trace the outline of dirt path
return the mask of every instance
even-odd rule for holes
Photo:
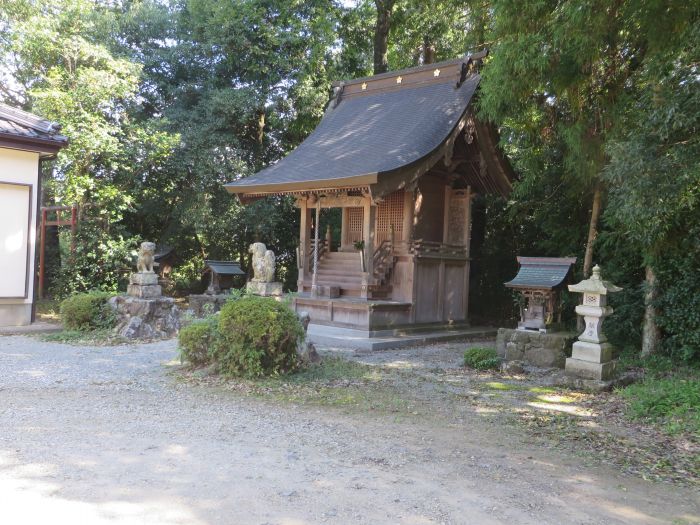
[[[348,414],[328,408],[303,408],[246,398],[220,388],[182,384],[166,371],[176,354],[174,341],[145,345],[92,348],[66,346],[23,337],[0,337],[0,523],[182,524],[269,524],[356,523],[555,524],[700,523],[698,494],[689,489],[640,481],[603,467],[586,467],[580,460],[516,440],[506,429],[474,417],[467,430],[462,426],[437,426],[417,420],[397,421],[391,416]]]

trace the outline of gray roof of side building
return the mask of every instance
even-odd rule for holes
[[[463,118],[479,84],[480,76],[472,71],[460,82],[460,73],[468,62],[468,58],[451,61],[349,81],[330,103],[320,123],[303,143],[281,160],[253,175],[230,182],[226,186],[231,193],[245,194],[291,191],[322,187],[365,186],[376,183],[380,174],[398,170],[427,157],[441,146]]]
[[[213,270],[216,274],[223,275],[246,275],[245,272],[241,270],[239,263],[232,261],[223,261],[205,260],[205,266]]]
[[[68,139],[60,133],[60,125],[27,112],[0,102],[0,147],[33,151],[48,154],[53,154],[68,143]]]
[[[576,258],[555,258],[533,257],[517,257],[520,267],[518,273],[511,281],[504,283],[507,288],[520,288],[553,289],[563,284],[569,274],[572,265],[576,262]]]

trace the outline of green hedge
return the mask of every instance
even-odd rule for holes
[[[479,370],[498,369],[500,365],[501,361],[494,349],[481,347],[474,347],[466,350],[464,354],[464,365]]]
[[[252,378],[261,376],[282,374],[295,370],[299,365],[297,346],[304,336],[303,328],[296,315],[288,306],[273,299],[250,296],[228,302],[218,314],[207,319],[195,322],[180,331],[179,344],[182,358],[194,365],[198,366],[214,362],[222,374]]]
[[[212,317],[201,320],[195,321],[181,329],[179,333],[179,341],[180,355],[182,359],[196,366],[208,364],[211,360],[211,350],[218,340],[218,323],[216,318]]]
[[[253,296],[249,296],[227,303],[220,312],[218,326],[220,337],[219,343],[214,348],[214,359],[218,362],[220,371],[226,374],[249,377],[280,374],[290,372],[298,366],[297,345],[304,337],[303,328],[296,314],[287,306],[273,299]]]
[[[65,299],[60,306],[60,315],[65,328],[71,330],[78,330],[85,331],[110,328],[114,327],[116,323],[116,316],[112,308],[106,303],[113,295],[107,292],[94,291],[86,293],[76,294]]]

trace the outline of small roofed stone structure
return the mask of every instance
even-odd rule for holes
[[[233,288],[234,284],[233,279],[237,276],[245,276],[246,274],[241,268],[239,263],[232,261],[227,261],[205,260],[205,268],[204,273],[210,273],[210,283],[205,293],[211,295],[218,294],[225,290]]]
[[[251,176],[232,181],[225,186],[245,204],[266,196],[293,195],[300,212],[297,295],[293,301],[296,312],[308,311],[312,323],[365,330],[368,336],[412,325],[431,327],[438,325],[455,326],[468,324],[471,212],[473,197],[479,193],[509,194],[513,177],[511,166],[497,148],[498,136],[495,128],[476,119],[471,103],[481,82],[477,67],[485,53],[452,60],[333,84],[333,96],[319,125],[302,144],[280,161]],[[342,214],[339,247],[331,246],[319,223],[321,208],[341,208]]]
[[[516,258],[520,266],[518,273],[513,280],[505,283],[506,287],[518,290],[527,301],[527,305],[520,309],[521,320],[518,324],[518,329],[539,330],[545,330],[554,322],[561,322],[560,291],[564,288],[566,280],[570,277],[572,265],[576,263],[576,258],[520,257]]]

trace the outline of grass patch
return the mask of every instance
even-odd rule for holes
[[[372,412],[382,415],[391,415],[395,417],[414,416],[425,411],[418,408],[419,404],[402,387],[400,373],[393,370],[361,364],[338,357],[326,356],[321,363],[303,368],[289,374],[251,379],[218,377],[231,388],[259,398],[308,406],[322,406],[340,408],[353,412]]]
[[[690,433],[700,438],[700,379],[696,378],[669,377],[661,378],[650,377],[641,382],[629,386],[619,392],[628,402],[627,416],[633,419],[640,419],[660,424],[668,434]]]
[[[43,335],[39,338],[43,341],[77,345],[104,346],[109,346],[127,343],[128,340],[118,335],[111,329],[99,329],[90,331],[78,330],[65,330],[58,332]]]
[[[497,382],[486,382],[482,383],[486,388],[491,390],[506,391],[513,391],[520,390],[523,388],[519,385],[515,385],[507,383]]]

